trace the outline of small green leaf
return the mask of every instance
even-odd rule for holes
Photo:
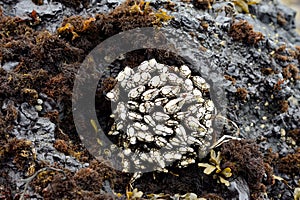
[[[230,186],[230,182],[224,179],[223,177],[219,176],[220,182],[226,185],[227,187]]]
[[[201,167],[205,167],[204,173],[208,175],[212,173],[216,168],[215,166],[205,163],[198,163],[198,166]]]
[[[231,169],[228,167],[224,169],[221,173],[222,174],[226,177],[227,177],[227,178],[232,176]]]

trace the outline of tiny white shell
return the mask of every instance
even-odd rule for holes
[[[191,74],[191,71],[188,66],[184,65],[182,65],[179,70],[181,75],[186,78],[189,78]]]
[[[112,131],[112,130],[108,132],[108,135],[117,135],[121,132],[117,131]]]
[[[159,89],[155,88],[153,89],[146,90],[143,94],[142,93],[141,99],[145,101],[153,100],[159,93]]]
[[[182,120],[191,114],[191,111],[186,111],[182,112],[177,112],[174,116],[174,118],[178,120]]]
[[[117,102],[119,99],[120,91],[118,86],[115,86],[113,89],[106,94],[107,99],[113,102]]]
[[[147,71],[147,70],[149,67],[149,62],[147,61],[145,61],[141,63],[138,67],[138,71],[141,72]]]
[[[169,114],[173,114],[181,110],[181,109],[185,102],[185,99],[183,98],[175,98],[177,99],[173,99],[168,102],[164,107],[164,112]]]
[[[146,101],[146,102],[140,104],[139,109],[140,112],[143,113],[150,113],[154,106],[154,103],[150,101]]]
[[[186,79],[184,82],[183,86],[182,84],[183,89],[187,91],[188,92],[192,91],[194,88],[193,83],[190,79]]]
[[[143,119],[142,115],[139,114],[135,112],[129,112],[128,114],[128,118],[131,120],[135,120],[139,121],[143,120]]]
[[[175,126],[179,124],[179,122],[175,120],[167,120],[165,123],[165,125],[173,127],[171,126]]]
[[[148,86],[152,88],[156,88],[160,86],[161,85],[161,81],[159,76],[156,76],[152,77],[148,83]]]
[[[135,110],[139,108],[139,104],[137,102],[133,101],[128,101],[127,104],[127,108],[132,109],[130,110]]]
[[[202,141],[201,143],[199,140],[192,136],[188,136],[187,143],[189,144],[193,144],[198,143],[196,144],[202,145]]]
[[[139,86],[130,90],[128,94],[128,97],[131,99],[135,99],[139,98],[139,97],[145,90],[145,86],[141,85],[142,86]]]
[[[188,128],[193,131],[199,131],[199,132],[203,130],[203,129],[206,130],[206,129],[196,118],[192,116],[189,116],[184,120],[187,127]]]
[[[131,137],[129,140],[130,144],[134,145],[135,143],[136,145],[137,140],[136,142],[136,137]]]
[[[162,112],[154,112],[152,115],[152,116],[156,121],[161,122],[168,120],[170,117],[170,116]]]
[[[134,127],[130,126],[128,126],[127,129],[127,133],[129,137],[134,137],[135,135],[135,131]]]
[[[212,111],[216,108],[214,108],[214,104],[212,100],[209,100],[205,102],[205,107],[208,111]]]
[[[211,120],[207,120],[205,123],[206,128],[207,127],[211,127],[212,125],[212,121]]]
[[[145,131],[149,129],[149,127],[143,123],[139,122],[135,122],[134,124],[133,122],[133,127],[137,130]]]
[[[155,59],[154,58],[150,60],[149,61],[149,65],[152,69],[153,68],[155,67],[157,63]]]
[[[149,125],[153,127],[157,126],[156,125],[155,121],[153,119],[150,115],[144,115],[144,121]]]
[[[131,149],[129,148],[127,148],[123,150],[124,155],[128,156],[129,155],[131,154]]]
[[[206,83],[205,79],[199,76],[193,76],[192,79],[193,83],[198,89],[202,90],[202,85]]]
[[[160,89],[160,93],[164,96],[170,98],[175,97],[179,94],[180,90],[180,87],[178,86],[174,86],[166,85],[168,86],[164,86]]]
[[[158,125],[154,128],[155,133],[159,135],[163,135],[164,136],[173,134],[173,130],[170,128],[160,124]]]
[[[176,85],[180,85],[184,83],[182,82],[184,82],[182,78],[181,78],[175,74],[174,73],[170,73],[168,74],[167,75],[167,79],[170,83]]]
[[[140,82],[141,78],[141,74],[137,73],[135,73],[132,77],[132,81],[136,83]]]
[[[181,125],[177,125],[179,126],[176,126],[175,131],[177,137],[181,140],[186,142],[187,140],[187,136],[185,128]]]
[[[154,100],[155,105],[157,106],[161,106],[165,104],[169,101],[168,98],[162,97],[164,98],[158,98]]]
[[[168,144],[169,144],[167,140],[163,137],[159,136],[155,136],[155,142],[158,147],[163,147],[167,145]]]
[[[127,77],[130,77],[133,73],[134,75],[134,73],[133,69],[127,66],[126,66],[123,71],[124,71],[124,75]]]
[[[182,154],[175,152],[168,152],[163,155],[166,161],[170,162],[174,162],[172,161],[178,160],[182,158]]]
[[[184,144],[181,140],[178,139],[178,137],[174,137],[169,140],[171,144],[171,145],[176,146],[180,146]]]
[[[116,79],[119,83],[120,82],[124,80],[126,76],[124,72],[125,71],[122,71],[117,75]]]
[[[195,88],[194,88],[192,92],[194,96],[197,96],[202,97],[202,93],[199,89]]]

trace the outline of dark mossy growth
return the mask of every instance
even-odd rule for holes
[[[54,146],[57,150],[63,153],[68,153],[68,152],[70,148],[68,144],[67,145],[66,141],[58,139],[58,140],[55,141]]]
[[[276,49],[274,54],[273,55],[275,59],[282,62],[286,62],[286,61],[290,62],[294,60],[296,57],[297,59],[297,52],[296,52],[292,50],[287,48],[286,45],[283,45],[281,46]]]
[[[53,35],[46,31],[37,32],[32,29],[26,22],[16,17],[15,18],[3,16],[0,19],[0,62],[3,63],[11,61],[15,61],[20,62],[14,70],[15,71],[27,72],[36,69],[50,71],[55,74],[61,71],[61,65],[71,63],[82,60],[81,53],[79,49],[72,47],[66,43],[57,36]]]
[[[43,81],[48,78],[48,74],[45,70],[39,69],[41,70],[35,70],[29,71],[26,73],[22,73],[8,72],[4,71],[6,70],[0,69],[0,81],[2,84],[0,90],[0,96],[4,98],[8,98],[12,97],[15,101],[26,101],[30,103],[31,103],[36,100],[37,96],[37,92],[40,92],[40,87],[44,86],[44,82]]]
[[[272,152],[274,151],[270,148],[271,149],[268,149],[264,156],[264,161],[270,165],[272,166],[276,165],[276,161],[277,162],[279,158],[279,154],[275,152]]]
[[[64,179],[63,175],[59,174],[55,174],[51,182],[52,183],[49,183],[47,187],[42,190],[43,196],[44,198],[49,199],[62,199],[66,198],[71,199],[76,199],[80,198],[81,195],[80,194],[78,188],[76,188],[76,183],[72,176],[68,176],[66,177],[68,178]]]
[[[0,7],[0,40],[5,39],[3,38],[8,38],[12,37],[16,39],[16,38],[20,39],[22,38],[26,38],[26,37],[34,32],[32,28],[28,26],[26,21],[21,19],[22,18],[16,17],[4,16]],[[1,43],[0,42],[1,46],[11,45],[12,44]],[[19,40],[21,41],[19,42],[25,42],[23,41]],[[1,56],[0,59],[1,61]]]
[[[160,25],[162,19],[156,14],[160,13],[154,13],[150,6],[142,1],[135,2],[131,0],[128,0],[108,14],[99,14],[94,17],[96,18],[84,18],[80,16],[75,16],[68,18],[64,19],[62,26],[63,27],[58,29],[58,34],[67,41],[73,45],[82,49],[89,51],[102,41],[109,37],[118,33],[124,31],[136,28],[146,27],[150,27],[154,25]]]
[[[261,71],[262,74],[267,75],[271,75],[275,73],[278,73],[276,72],[271,68],[262,68]]]
[[[288,135],[291,136],[296,142],[298,146],[300,143],[300,128],[296,129],[295,129],[288,131]]]
[[[33,166],[35,161],[36,157],[34,150],[32,148],[32,142],[24,139],[18,139],[14,138],[8,140],[7,143],[0,147],[0,154],[1,166],[4,167],[6,162],[10,159],[12,159],[16,167],[20,170],[26,170],[28,174],[28,175],[35,171],[27,171],[32,166]]]
[[[0,199],[7,200],[13,200],[12,190],[15,190],[15,184],[11,184],[11,178],[6,171],[5,168],[0,168]]]
[[[299,64],[300,62],[300,46],[295,46],[296,50],[295,53],[295,57],[298,61]]]
[[[280,159],[279,158],[278,168],[280,172],[285,173],[291,176],[292,177],[300,174],[300,148],[298,148],[295,153],[289,154],[286,156]]]
[[[103,190],[103,180],[109,180],[110,185],[114,185],[114,180],[116,173],[112,168],[108,167],[108,163],[97,161],[99,160],[92,160],[88,168],[83,168],[77,171],[75,174],[67,170],[63,169],[65,171],[66,177],[62,176],[62,174],[54,171],[48,170],[42,172],[38,174],[31,184],[34,188],[36,192],[42,195],[46,199],[113,199],[112,194],[104,193],[100,195],[100,191]],[[120,186],[124,188],[126,187],[127,182],[123,182]],[[61,170],[61,167],[55,167]]]
[[[107,92],[114,88],[114,87],[117,83],[117,80],[112,77],[110,77],[106,79],[103,81],[103,87],[102,87],[104,92]]]
[[[201,197],[206,199],[209,200],[225,200],[223,198],[215,194],[210,193],[208,194],[207,194]]]
[[[75,173],[74,178],[76,183],[80,188],[84,190],[97,192],[98,190],[99,192],[102,187],[102,182],[104,177],[103,177],[96,171],[90,168],[85,168],[81,169]]]
[[[247,21],[243,20],[241,21],[235,22],[231,27],[229,33],[229,34],[234,40],[241,41],[248,44],[252,45],[256,44],[260,41],[264,39],[264,38],[263,34],[259,32],[255,32],[253,29],[253,25],[249,24]]]
[[[89,168],[93,169],[94,170],[99,174],[101,175],[103,180],[110,180],[111,184],[114,185],[114,179],[117,175],[117,171],[110,167],[110,163],[107,162],[109,161],[99,159],[95,159],[91,161],[90,164]],[[125,180],[123,184],[127,184]]]
[[[258,145],[252,141],[246,140],[231,140],[231,141],[224,143],[221,148],[221,153],[224,160],[225,165],[231,166],[232,172],[235,175],[244,177],[248,184],[251,192],[251,196],[253,197],[266,190],[266,185],[270,185],[273,183],[272,178],[272,172],[271,168],[268,164],[264,163],[262,154],[259,150]],[[267,180],[265,180],[265,175],[268,175]]]
[[[200,9],[204,9],[211,8],[211,5],[216,1],[214,0],[193,0],[193,4],[196,8]]]
[[[280,100],[278,103],[279,108],[280,112],[287,112],[289,107],[288,101],[286,100]]]
[[[191,165],[185,168],[179,169],[174,167],[170,167],[168,173],[158,172],[154,172],[144,173],[142,177],[135,181],[134,186],[147,194],[157,194],[162,193],[170,195],[179,194],[186,194],[187,192],[191,193],[195,193],[199,198],[204,196],[208,199],[233,199],[236,194],[233,194],[224,184],[220,183],[210,175],[203,174],[203,169],[199,168],[195,163],[195,165]],[[210,156],[207,156],[202,162],[208,162]]]
[[[44,4],[43,0],[33,0],[31,1],[37,5],[43,5]]]
[[[2,140],[6,142],[6,140],[10,138],[9,132],[13,129],[14,125],[13,121],[14,122],[17,118],[18,116],[18,112],[13,102],[8,102],[6,108],[2,107],[0,110],[0,146],[4,145],[4,143],[2,143]]]

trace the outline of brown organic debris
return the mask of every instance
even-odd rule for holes
[[[224,78],[227,80],[231,81],[234,86],[236,83],[236,79],[233,77],[228,75],[224,75]]]
[[[251,195],[255,195],[256,193],[265,192],[266,185],[271,185],[273,182],[271,177],[273,172],[269,166],[264,163],[262,154],[259,150],[258,146],[254,142],[247,140],[232,140],[225,143],[221,146],[221,153],[225,163],[232,169],[234,175],[238,175],[244,177],[249,185],[251,191]],[[267,174],[269,182],[264,181],[265,172]]]
[[[261,70],[262,74],[267,75],[271,75],[275,73],[276,73],[272,68],[268,67],[269,68],[262,68]]]
[[[0,159],[2,164],[1,165],[5,163],[9,158],[13,158],[13,162],[16,166],[17,168],[21,170],[25,170],[29,173],[29,169],[34,170],[35,169],[30,169],[31,166],[34,166],[34,162],[36,158],[36,155],[34,149],[33,149],[31,141],[29,141],[24,139],[20,139],[12,138],[14,139],[9,139],[7,143],[4,145],[0,147]],[[35,171],[30,171],[30,173],[31,173]]]
[[[253,28],[253,25],[249,24],[247,21],[243,20],[233,23],[230,29],[229,34],[234,40],[241,41],[248,44],[253,45],[257,44],[260,41],[264,39],[264,38],[263,34],[259,32],[255,32]]]
[[[193,0],[193,5],[197,8],[201,9],[205,9],[209,8],[210,9],[212,4],[216,1],[214,0]]]
[[[287,112],[289,107],[288,101],[286,100],[282,100],[278,102],[279,104],[279,108],[281,112]]]
[[[237,92],[236,92],[239,98],[244,101],[247,99],[248,91],[244,88],[237,88]]]
[[[295,80],[299,80],[300,78],[299,72],[299,68],[295,65],[294,64],[290,64],[288,65],[284,68],[283,69],[283,76],[286,80],[287,79],[293,78]]]
[[[292,137],[297,143],[298,144],[300,144],[300,128],[296,128],[298,129],[295,129],[288,131],[288,135]]]
[[[292,177],[300,174],[300,148],[298,148],[295,153],[289,154],[286,156],[280,159],[279,162],[278,168],[280,172],[288,174]]]

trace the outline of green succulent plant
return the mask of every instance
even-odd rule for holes
[[[224,169],[221,169],[220,162],[221,164],[221,154],[219,151],[216,155],[216,152],[213,150],[211,150],[210,155],[209,163],[198,163],[198,166],[201,167],[205,167],[204,172],[205,174],[209,175],[215,172],[214,177],[214,178],[218,178],[220,182],[228,186],[230,185],[230,182],[224,178],[228,178],[232,176],[231,169],[228,167]]]

